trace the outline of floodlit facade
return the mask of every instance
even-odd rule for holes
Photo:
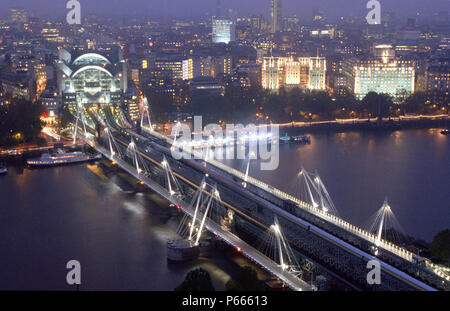
[[[278,91],[282,75],[282,60],[277,57],[265,57],[263,61],[262,70],[262,84],[263,88],[273,91]]]
[[[325,90],[326,66],[326,59],[322,57],[299,57],[295,58],[291,57],[264,57],[262,67],[262,84],[263,88],[276,92],[281,87],[297,87],[305,89],[318,90]]]
[[[311,59],[310,57],[309,72],[309,86],[308,88],[312,90],[325,90],[326,80],[326,59],[323,57],[312,57]]]
[[[229,19],[218,18],[214,18],[212,21],[212,39],[213,43],[225,43],[227,44],[235,41],[235,24],[233,20]]]
[[[348,85],[348,89],[354,92],[356,98],[361,100],[370,92],[384,93],[396,98],[402,95],[408,95],[414,93],[415,87],[415,66],[414,61],[400,60],[395,57],[395,53],[391,46],[385,45],[380,45],[375,47],[373,51],[374,57],[362,60],[352,59],[345,62],[343,71],[347,78]]]
[[[84,53],[84,52],[72,54],[62,48],[59,52],[59,58],[57,62],[58,74],[58,91],[62,98],[63,105],[68,107],[73,112],[79,104],[85,108],[103,108],[107,105],[115,109],[117,113],[122,113],[127,116],[130,123],[136,122],[139,118],[139,99],[136,88],[132,80],[127,78],[127,63],[122,54],[121,50],[112,51],[108,55],[92,52]]]

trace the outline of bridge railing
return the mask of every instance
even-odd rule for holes
[[[393,243],[383,239],[381,241],[377,241],[377,236],[342,219],[332,214],[330,214],[299,199],[251,176],[247,176],[247,183],[255,186],[274,195],[279,198],[289,200],[295,203],[298,207],[335,225],[373,244],[377,244],[379,248],[384,249],[412,263],[414,258],[415,254]],[[213,159],[208,159],[207,162],[212,165],[218,168],[243,180],[245,180],[245,174],[240,171],[228,166],[225,164]],[[430,260],[426,259],[424,264],[425,268],[433,272],[437,275],[450,281],[450,271],[445,270],[443,267],[433,264]],[[149,130],[152,135],[173,145],[173,141],[171,138],[151,130]],[[192,149],[189,153],[183,149],[186,155],[193,156],[199,159],[204,159],[201,153]]]
[[[247,175],[247,182],[264,190],[280,198],[289,200],[297,204],[301,208],[348,231],[375,244],[377,241],[377,237],[373,234],[346,221],[334,215],[324,212],[323,210],[313,206],[287,193],[257,179]],[[388,241],[382,239],[379,244],[379,247],[383,248],[409,261],[413,260],[413,253]],[[207,162],[243,180],[246,178],[244,173],[216,160],[212,159],[208,159]],[[174,142],[171,138],[151,130],[153,135],[168,142],[171,146]],[[203,159],[202,154],[195,150],[191,150],[190,153],[199,159]]]
[[[221,227],[209,219],[205,219],[205,227],[215,235],[234,247],[239,249],[242,254],[280,279],[290,287],[295,290],[304,290],[308,291],[312,290],[312,287],[300,278],[286,271],[277,263],[260,252],[255,248],[232,233],[221,229]],[[169,191],[149,178],[139,173],[136,168],[120,158],[110,154],[104,147],[96,143],[94,140],[84,137],[84,142],[103,154],[107,158],[112,161],[114,161],[123,169],[137,179],[143,182],[161,196],[170,202],[180,206],[182,210],[190,216],[193,217],[194,212],[191,205],[185,202],[177,197],[172,195]]]

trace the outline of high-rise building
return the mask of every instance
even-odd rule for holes
[[[275,33],[282,30],[282,24],[283,20],[282,13],[282,0],[271,0],[271,11],[270,15],[271,19],[270,29],[271,33]]]
[[[22,23],[20,24],[26,23],[28,19],[28,15],[25,9],[21,8],[12,8],[9,10],[10,14],[10,18],[11,22],[16,23]]]
[[[408,94],[412,94],[415,89],[415,65],[413,61],[403,60],[397,58],[391,45],[378,45],[372,50],[373,56],[366,59],[349,59],[343,63],[343,73],[347,76],[348,89],[353,92],[358,99],[362,99],[370,92],[385,93],[395,98]]]
[[[212,39],[213,43],[225,43],[227,44],[235,41],[235,24],[233,20],[224,18],[217,17],[212,19]]]

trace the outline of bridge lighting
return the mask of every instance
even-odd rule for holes
[[[139,168],[137,170],[138,175],[139,174],[143,171]]]
[[[112,165],[116,165],[118,164],[114,161],[112,161]]]
[[[239,247],[236,247],[237,252],[241,252],[242,251],[241,247],[237,246]]]
[[[177,209],[181,209],[181,205],[179,204],[176,205]]]
[[[271,225],[271,227],[275,233],[279,234],[280,232],[280,230],[278,224],[275,224]]]
[[[171,196],[175,194],[176,192],[172,190],[170,190],[170,194]]]
[[[140,181],[140,185],[144,185],[145,183],[142,181]]]

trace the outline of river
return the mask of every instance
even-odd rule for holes
[[[166,203],[150,192],[136,192],[115,173],[108,173],[96,164],[44,169],[31,169],[10,165],[8,174],[0,177],[0,289],[74,289],[65,282],[67,261],[74,259],[80,261],[82,273],[81,289],[98,290],[172,290],[181,283],[188,271],[200,266],[208,270],[217,289],[222,289],[236,267],[222,256],[201,259],[192,263],[177,265],[169,264],[166,259],[166,240],[174,237],[179,218],[173,216]],[[312,134],[311,145],[282,145],[280,149],[280,165],[276,171],[260,171],[258,161],[251,161],[250,175],[294,194],[297,186],[295,180],[301,164],[309,171],[317,169],[342,218],[360,226],[380,208],[386,194],[397,218],[407,234],[430,241],[437,232],[450,227],[450,186],[450,139],[434,130],[407,130],[394,132],[323,134]],[[226,163],[245,171],[245,161],[230,160]]]

